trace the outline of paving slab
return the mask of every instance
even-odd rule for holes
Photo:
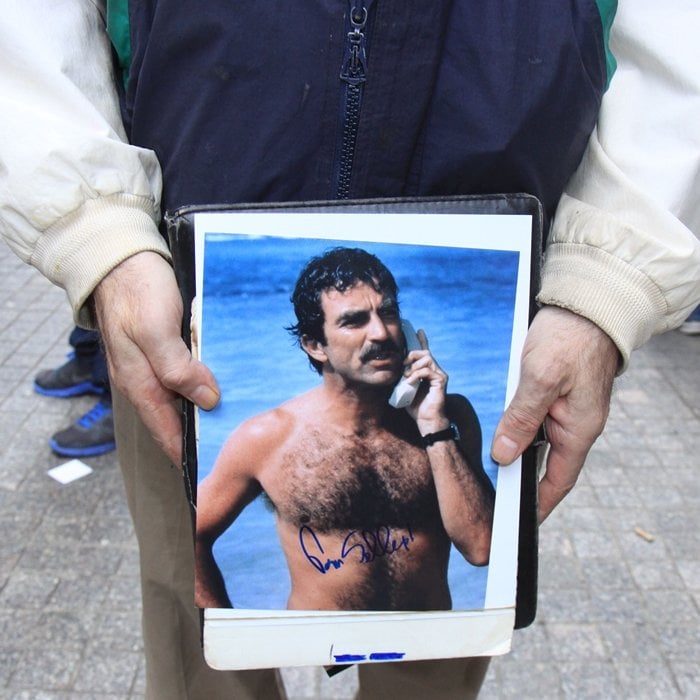
[[[538,617],[531,627],[515,633],[512,653],[493,660],[481,694],[483,700],[594,698],[700,698],[700,374],[700,339],[673,332],[654,339],[634,355],[629,371],[616,382],[608,428],[594,447],[576,488],[541,529],[540,583]],[[138,554],[114,454],[84,460],[93,473],[66,486],[52,480],[46,471],[67,461],[50,453],[47,438],[89,409],[95,398],[54,399],[34,394],[31,381],[38,370],[64,362],[72,321],[64,295],[0,244],[0,531],[0,699],[33,700],[133,700],[144,697],[144,678],[139,619]],[[320,668],[283,669],[290,700],[328,700],[352,698],[358,686],[354,667],[330,679]]]

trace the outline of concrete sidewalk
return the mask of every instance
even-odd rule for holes
[[[655,339],[633,357],[631,369],[617,383],[609,425],[593,450],[578,486],[541,529],[540,595],[537,621],[529,628],[516,633],[513,653],[493,661],[482,694],[483,699],[628,698],[700,698],[700,337],[689,338],[674,332]],[[0,699],[106,699],[143,698],[143,665],[139,623],[138,556],[114,454],[85,460],[94,471],[88,476],[63,486],[47,476],[47,470],[66,461],[50,453],[47,438],[89,409],[95,398],[82,397],[68,401],[37,396],[31,388],[36,371],[63,363],[72,322],[63,293],[20,262],[2,244],[0,254],[0,562]],[[357,686],[353,669],[329,679],[317,669],[284,670],[291,700],[351,698]]]

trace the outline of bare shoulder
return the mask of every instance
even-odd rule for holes
[[[246,419],[228,436],[216,462],[230,464],[239,471],[247,464],[245,471],[256,469],[256,465],[268,464],[281,449],[282,451],[293,437],[304,418],[309,402],[304,396],[299,396],[276,407]]]
[[[277,407],[247,419],[236,428],[227,439],[224,449],[230,448],[237,450],[244,449],[265,450],[280,442],[293,427],[295,417],[282,407]]]

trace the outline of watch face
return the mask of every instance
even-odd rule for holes
[[[460,441],[461,437],[458,427],[455,423],[451,423],[448,429],[452,432],[452,436],[455,441]]]

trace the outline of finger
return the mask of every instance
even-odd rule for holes
[[[136,396],[133,401],[134,406],[155,441],[172,462],[178,466],[182,464],[182,416],[180,403],[174,396],[167,400],[161,400],[154,402],[147,401],[142,396]]]
[[[538,488],[538,522],[541,524],[551,513],[554,509],[568,494],[574,487],[576,483],[576,479],[563,480],[552,476],[553,472],[556,468],[548,464],[544,477],[540,480]],[[550,459],[555,461],[560,457],[550,452]]]
[[[415,385],[421,381],[425,380],[433,386],[446,386],[448,379],[447,375],[431,364],[430,365],[421,367],[412,367],[406,376],[410,383]]]
[[[575,486],[585,461],[590,445],[585,445],[576,446],[575,440],[570,442],[551,445],[547,458],[545,472],[538,485],[538,521],[542,523]],[[572,442],[575,446],[571,448]]]
[[[204,410],[211,410],[217,405],[220,399],[220,390],[212,372],[201,362],[193,358],[184,341],[178,337],[171,338],[169,342],[160,345],[158,349],[149,355],[151,365],[156,376],[163,386],[188,399]]]
[[[513,399],[502,417],[495,431],[491,451],[491,456],[499,465],[508,465],[514,462],[534,440],[552,404],[557,398],[559,393],[557,387],[524,375],[517,389]]]
[[[408,369],[413,370],[428,368],[437,369],[437,366],[432,355],[425,351],[413,351],[408,360]]]
[[[609,397],[610,389],[608,383],[596,384],[594,391],[574,391],[564,399],[559,399],[552,405],[545,423],[550,445],[545,472],[539,486],[539,518],[541,523],[573,488],[576,483],[591,448],[602,432],[608,415]]]
[[[147,359],[136,345],[123,338],[119,346],[120,352],[116,354],[106,342],[105,347],[111,383],[134,407],[156,442],[174,464],[181,465],[182,429],[180,403],[176,394],[163,386],[155,375]]]

